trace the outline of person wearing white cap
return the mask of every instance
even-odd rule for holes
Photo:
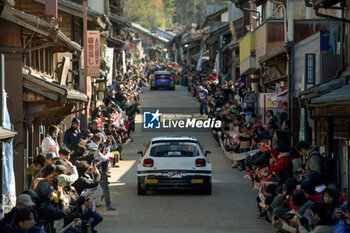
[[[53,152],[50,152],[46,154],[45,157],[46,165],[49,164],[55,164],[55,163],[59,157],[60,156],[55,155],[57,154]]]

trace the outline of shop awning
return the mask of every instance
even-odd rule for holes
[[[9,5],[10,6],[14,6],[15,5],[15,1],[13,0],[0,0],[0,6]]]
[[[123,48],[125,44],[125,41],[119,39],[115,37],[109,37],[108,36],[107,41],[110,47],[121,48]]]
[[[339,105],[345,105],[343,104],[349,105],[350,103],[350,82],[348,82],[348,83],[339,88],[324,94],[311,100],[311,107],[321,107]]]
[[[23,100],[25,116],[26,120],[40,122],[48,125],[53,124],[60,118],[67,115],[85,110],[86,102],[88,102],[88,96],[81,92],[58,84],[55,80],[46,77],[37,73],[30,69],[23,69],[23,83],[24,91]]]
[[[73,102],[83,102],[85,103],[89,101],[88,96],[81,92],[73,89],[69,89],[68,87],[62,86],[54,82],[54,80],[35,74],[31,74],[26,70],[24,70],[23,75],[23,87],[31,91],[39,94],[43,96],[52,101],[60,103]]]
[[[300,91],[299,98],[302,99],[310,99],[317,96],[317,97],[323,94],[339,88],[346,84],[346,81],[344,77],[340,77],[317,85],[301,92]]]
[[[220,25],[217,25],[217,26],[213,28],[214,29],[210,31],[210,34],[213,34],[215,36],[224,35],[231,32],[230,31],[229,23],[220,23]]]
[[[228,7],[225,7],[207,16],[206,17],[200,28],[201,29],[206,28],[204,27],[208,26],[209,21],[215,20],[215,19],[221,15],[226,12],[228,12]]]
[[[198,61],[201,55],[201,51],[199,52],[198,53],[193,55],[192,58],[193,59],[196,61]],[[203,55],[202,59],[206,59],[206,56],[207,58],[209,54],[209,50],[208,50],[204,52]]]
[[[121,26],[124,27],[129,27],[131,26],[131,22],[129,21],[128,21],[122,17],[121,17],[116,14],[111,14],[109,17],[109,18],[111,22]]]
[[[31,15],[7,6],[5,6],[1,14],[1,18],[22,26],[23,27],[38,33],[47,37],[51,39],[50,43],[47,43],[48,47],[52,47],[56,46],[58,47],[62,47],[64,52],[81,52],[81,46],[77,43],[72,41],[58,28],[54,24],[46,22],[47,21],[42,20],[36,16]]]
[[[236,40],[238,41],[231,41],[228,46],[229,46],[230,49],[234,49],[239,48],[240,40]]]
[[[263,56],[260,57],[259,60],[260,63],[263,63],[273,58],[283,54],[286,53],[287,53],[286,44],[281,44],[281,45],[272,50],[268,52]]]
[[[288,75],[282,75],[284,76],[277,77],[273,79],[267,81],[262,84],[264,85],[271,85],[276,83],[277,82],[283,81],[288,79]]]
[[[6,140],[12,138],[17,135],[17,132],[3,128],[4,127],[0,127],[0,140]]]
[[[106,30],[112,26],[112,25],[108,17],[102,13],[99,12],[94,10],[89,7],[87,9],[87,20],[93,23],[102,29]],[[59,0],[58,3],[58,9],[62,11],[77,17],[83,18],[83,5],[75,2],[74,1],[64,0]],[[41,3],[45,5],[46,4],[46,0],[34,0],[37,2]]]

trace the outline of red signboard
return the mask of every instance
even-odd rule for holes
[[[92,87],[91,80],[90,76],[87,76],[87,93],[86,93],[89,98],[88,105],[87,103],[86,110],[87,108],[86,113],[87,117],[91,116],[90,115],[90,111],[92,95]]]
[[[87,33],[87,56],[88,54],[87,62],[88,76],[97,77],[101,76],[100,75],[100,35],[98,30],[89,30]]]

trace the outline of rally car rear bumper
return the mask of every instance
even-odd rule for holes
[[[188,175],[177,178],[170,177],[163,175],[154,175],[138,176],[138,183],[141,185],[142,189],[149,190],[164,189],[200,189],[207,188],[208,185],[211,184],[211,174],[207,174],[209,175]]]

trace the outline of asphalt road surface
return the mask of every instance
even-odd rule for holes
[[[112,174],[110,179],[111,201],[117,211],[106,212],[104,202],[98,210],[104,218],[103,223],[96,227],[97,232],[106,233],[175,233],[232,232],[242,233],[255,232],[269,233],[275,231],[272,226],[263,220],[257,219],[256,193],[243,177],[245,174],[231,168],[231,163],[224,155],[214,139],[210,130],[199,132],[188,131],[183,134],[198,137],[205,150],[209,150],[213,153],[208,155],[213,167],[213,192],[211,196],[201,195],[195,192],[168,191],[150,192],[145,196],[137,196],[137,173],[136,169],[139,158],[137,151],[143,150],[142,142],[147,142],[154,136],[174,135],[174,132],[145,132],[142,128],[140,114],[137,118],[136,132],[132,136],[135,141],[124,147],[120,168],[112,168]],[[183,87],[177,86],[175,91],[161,90],[151,91],[146,87],[141,97],[141,107],[168,107],[179,108],[183,107],[199,109],[199,105],[195,98]]]

